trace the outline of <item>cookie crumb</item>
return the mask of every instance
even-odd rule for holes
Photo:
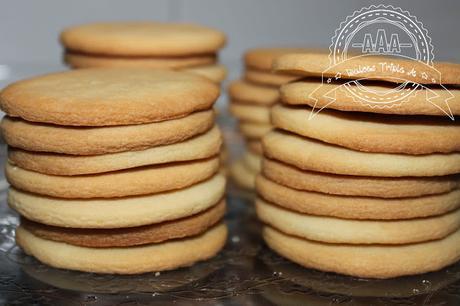
[[[238,236],[232,236],[231,240],[233,243],[237,243],[240,242],[240,237]]]

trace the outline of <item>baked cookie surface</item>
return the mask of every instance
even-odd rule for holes
[[[63,31],[60,38],[62,44],[68,49],[85,53],[96,54],[128,56],[185,56],[197,54],[213,53],[225,45],[225,36],[222,32],[209,28],[195,24],[191,24],[148,22],[108,22],[104,23],[96,23],[74,26]]]
[[[388,220],[418,218],[444,214],[460,207],[460,199],[459,201],[460,190],[456,189],[446,193],[416,197],[398,198],[382,198],[358,196],[351,196],[335,195],[312,191],[298,190],[284,186],[259,175],[256,180],[256,186],[260,196],[267,201],[290,210],[313,215],[337,217],[338,218],[363,220],[365,219]]]
[[[347,69],[353,69],[360,66],[379,66],[381,62],[390,62],[395,66],[401,67],[406,71],[413,69],[416,71],[426,71],[425,64],[421,62],[402,59],[403,58],[380,56],[353,57],[348,59],[344,65],[340,65],[341,69],[337,69],[338,65],[330,68],[329,50],[325,51],[302,52],[293,53],[280,56],[273,62],[273,69],[279,72],[290,73],[307,76],[321,77],[325,71],[324,76],[329,77],[335,77],[337,73],[341,73],[342,78],[353,79],[369,78],[391,82],[401,82],[401,80],[395,79],[395,73],[390,69],[379,69],[374,71],[370,70],[351,75],[347,74]],[[460,64],[445,62],[435,62],[434,67],[442,76],[442,84],[460,84]],[[426,79],[420,73],[415,75],[405,74],[404,79],[421,84],[431,84],[431,79],[430,74]],[[434,77],[438,78],[440,76],[436,75]]]
[[[211,108],[219,95],[219,88],[212,82],[202,77],[190,73],[148,69],[119,69],[115,68],[105,69],[94,68],[69,71],[45,75],[14,83],[6,87],[0,94],[0,108],[12,117],[20,117],[28,121],[63,125],[88,126],[127,125],[154,122],[183,117],[193,112]]]
[[[460,151],[460,123],[452,121],[447,117],[394,116],[345,112],[324,109],[310,119],[313,110],[308,107],[290,107],[282,105],[275,105],[271,111],[272,124],[276,127],[303,136],[355,150],[367,152],[386,153],[400,153],[414,155],[418,154],[445,153]]]
[[[35,123],[7,116],[2,119],[1,124],[2,134],[7,144],[13,147],[36,152],[50,152],[74,155],[95,155],[119,152],[143,150],[152,147],[180,142],[207,131],[214,125],[214,119],[215,115],[213,109],[196,112],[182,118],[144,124],[120,126],[90,127],[61,126],[49,124]]]
[[[216,56],[211,54],[182,57],[163,56],[161,57],[152,57],[146,56],[142,57],[116,56],[92,54],[87,54],[67,51],[64,55],[64,62],[73,68],[136,68],[168,69],[178,70],[178,69],[203,65],[210,65],[216,63]]]
[[[262,123],[266,124],[270,123],[270,107],[240,103],[237,101],[231,101],[229,106],[229,110],[232,115],[241,121],[257,123]]]
[[[21,215],[30,220],[49,225],[61,227],[80,228],[117,228],[132,227],[153,224],[185,217],[204,211],[217,203],[224,197],[226,179],[221,175],[215,175],[207,180],[178,190],[173,190],[166,192],[136,196],[102,199],[104,198],[86,199],[69,199],[44,196],[23,191],[11,187],[8,194],[8,204]]]
[[[264,153],[267,157],[278,160],[305,170],[347,175],[389,177],[418,176],[440,176],[458,173],[460,172],[460,153],[456,152],[447,154],[436,153],[424,155],[390,154],[386,153],[373,153],[356,151],[285,132],[275,130],[267,134],[263,139]]]
[[[441,239],[458,230],[460,226],[460,210],[456,210],[439,216],[402,220],[362,220],[344,219],[326,216],[318,216],[298,213],[267,202],[259,198],[256,201],[256,211],[258,216],[261,221],[287,234],[310,240],[329,243],[348,244],[369,244],[392,245],[406,244]]]
[[[186,187],[207,179],[217,172],[219,168],[219,156],[211,158],[186,162],[174,163],[153,166],[139,167],[131,169],[122,170],[99,174],[94,174],[74,176],[61,176],[44,174],[20,168],[7,163],[6,168],[6,176],[9,183],[16,188],[30,192],[54,197],[69,198],[110,198],[157,193]]]
[[[279,101],[279,93],[277,88],[270,87],[266,86],[260,86],[241,80],[237,80],[232,82],[231,82],[228,88],[229,95],[232,99],[252,104],[271,105]]]
[[[243,136],[244,136],[248,139],[253,140],[259,140],[265,135],[273,129],[272,125],[268,123],[258,123],[243,121],[242,121],[238,123],[238,127]]]
[[[67,243],[73,245],[98,248],[113,247],[126,247],[154,243],[158,243],[169,240],[183,238],[200,234],[207,230],[221,220],[225,212],[225,201],[222,201],[210,208],[197,214],[174,220],[137,227],[122,228],[114,229],[85,229],[67,228],[45,225],[22,218],[20,225],[34,235],[44,239]]]
[[[460,114],[460,90],[456,87],[449,88],[449,92],[440,88],[431,88],[431,93],[421,89],[416,89],[406,98],[397,103],[390,99],[390,104],[379,107],[374,104],[361,103],[361,100],[357,102],[354,95],[350,94],[349,90],[358,93],[358,86],[352,84],[346,87],[339,83],[323,83],[314,79],[305,79],[280,86],[280,98],[285,104],[300,105],[308,105],[318,110],[325,108],[330,108],[343,111],[349,111],[404,115],[425,115],[446,116],[446,111],[450,110],[454,116]],[[375,92],[386,92],[394,88],[382,82],[373,84],[366,85],[366,88]],[[427,102],[427,94],[431,97],[437,97]],[[327,96],[334,95],[335,98],[333,102]],[[377,99],[377,95],[375,93],[371,95]]]
[[[299,79],[299,76],[295,76],[287,74],[273,73],[261,70],[251,69],[246,69],[244,73],[244,79],[249,82],[266,86],[272,86],[277,87],[295,80]]]
[[[272,69],[273,61],[277,58],[283,55],[295,53],[301,53],[311,51],[312,49],[305,48],[299,47],[263,47],[261,48],[255,48],[247,50],[244,55],[244,62],[247,67],[249,67],[260,70],[271,71]]]
[[[420,274],[441,269],[460,260],[460,230],[442,239],[419,243],[388,246],[389,245],[362,245],[321,243],[299,238],[285,234],[271,227],[265,226],[263,230],[263,236],[268,246],[281,255],[305,267],[359,277],[376,278],[389,278],[407,275]]]
[[[44,239],[36,236],[21,226],[16,230],[16,242],[26,253],[35,257],[40,261],[53,267],[88,272],[118,274],[136,274],[159,271],[170,270],[191,265],[198,261],[205,260],[217,254],[224,246],[227,236],[227,227],[221,223],[208,230],[200,235],[181,239],[176,239],[158,243],[129,247],[118,247],[96,248],[85,247]]]
[[[255,180],[257,173],[245,165],[242,159],[240,159],[233,163],[230,167],[230,174],[233,179],[239,186],[249,190],[253,190],[255,186]]]
[[[152,147],[144,150],[122,152],[98,155],[83,156],[51,153],[33,152],[11,147],[8,150],[8,161],[12,164],[25,169],[41,173],[55,175],[77,175],[101,173],[152,165],[196,160],[209,158],[219,154],[222,143],[222,136],[218,127],[214,126],[212,129],[203,134],[188,139],[182,142],[178,142],[173,144]]]
[[[416,197],[425,195],[445,193],[460,188],[460,175],[417,177],[378,177],[346,175],[340,175],[328,173],[304,170],[273,159],[262,158],[262,172],[264,176],[275,182],[290,188],[299,190],[314,191],[323,193],[350,196],[365,196],[390,199],[395,198]]]

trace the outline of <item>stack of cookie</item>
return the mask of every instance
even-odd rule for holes
[[[257,48],[246,51],[244,58],[245,70],[243,79],[231,82],[228,91],[230,98],[230,103],[229,107],[230,111],[238,120],[238,127],[245,140],[246,145],[246,149],[242,158],[234,163],[231,168],[231,173],[234,180],[241,186],[247,189],[254,189],[255,177],[260,170],[260,161],[262,154],[261,137],[273,128],[270,123],[270,107],[277,102],[279,98],[278,88],[282,85],[299,77],[283,73],[274,73],[271,69],[273,60],[281,55],[296,52],[300,52],[304,50],[299,48]]]
[[[205,79],[189,73],[147,69],[84,69],[42,76],[11,84],[0,93],[0,107],[7,115],[1,123],[3,135],[9,146],[6,175],[11,186],[8,196],[8,204],[21,215],[21,223],[16,232],[17,243],[25,252],[54,267],[91,272],[129,274],[172,269],[212,257],[224,246],[227,229],[221,221],[225,211],[225,178],[218,173],[221,133],[214,123],[213,105],[219,94],[218,86]]]
[[[407,101],[387,107],[373,107],[356,101],[354,96],[347,95],[349,89],[343,87],[343,83],[325,82],[320,91],[316,90],[321,84],[321,80],[309,78],[283,85],[280,92],[282,103],[272,108],[272,123],[277,128],[263,138],[264,156],[261,173],[256,183],[259,196],[256,206],[258,216],[265,224],[263,235],[270,248],[295,262],[307,267],[361,277],[387,278],[437,270],[460,260],[460,123],[452,120],[441,110],[446,101],[442,99],[428,101],[422,86],[416,87]],[[307,76],[319,76],[326,67],[320,63],[328,63],[327,54],[303,53],[282,56],[275,61],[275,68],[281,71],[297,72]],[[460,66],[455,64],[437,63],[445,84],[460,84]],[[448,102],[453,115],[460,115],[460,89],[451,87],[452,98]],[[381,97],[385,97],[385,90],[395,87],[389,82],[378,82],[368,86]],[[438,97],[448,97],[446,90],[436,86],[429,89]],[[402,60],[393,60],[408,72],[413,63]],[[366,74],[359,77],[368,77],[392,80],[376,74]],[[357,83],[350,83],[352,91],[359,89]],[[343,71],[329,71],[332,78]],[[331,92],[335,92],[335,102],[329,99]],[[377,66],[377,62],[360,63]],[[382,61],[377,57],[368,60]]]
[[[67,64],[74,68],[107,67],[121,67],[130,68],[134,67],[164,69],[182,70],[198,74],[207,77],[218,84],[225,79],[227,72],[224,66],[217,63],[217,53],[225,44],[225,35],[220,31],[193,24],[183,24],[148,22],[111,22],[109,23],[96,23],[77,26],[66,29],[61,35],[61,42],[65,49],[64,59]]]

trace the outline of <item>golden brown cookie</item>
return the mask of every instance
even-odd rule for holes
[[[262,174],[271,180],[280,184],[294,189],[319,192],[323,193],[350,196],[363,196],[383,198],[393,198],[416,197],[425,195],[445,193],[460,188],[460,175],[424,177],[402,177],[394,178],[345,175],[341,175],[304,170],[272,159],[262,158]]]
[[[243,163],[246,167],[247,168],[257,173],[261,171],[261,156],[253,153],[249,151],[246,151],[242,158]]]
[[[388,199],[380,198],[356,196],[346,196],[326,194],[314,191],[298,190],[287,187],[270,180],[259,174],[256,180],[256,188],[260,196],[270,202],[297,212],[314,215],[330,216],[339,218],[352,219],[367,219],[388,220],[417,218],[444,214],[460,207],[460,190],[456,189],[446,193],[416,197],[400,198],[392,198]]]
[[[441,269],[460,260],[460,230],[442,239],[419,243],[398,245],[372,245],[332,244],[316,242],[287,235],[266,225],[263,230],[263,236],[268,246],[281,255],[307,268],[312,268],[324,271],[333,272],[359,277],[374,278],[389,278],[407,275],[420,274]]]
[[[234,115],[238,120],[249,122],[258,123],[263,123],[265,124],[270,123],[270,107],[255,105],[240,103],[237,101],[231,101],[229,105],[229,109],[230,113]]]
[[[272,130],[273,126],[270,124],[256,123],[250,122],[239,122],[238,127],[243,136],[251,140],[259,140],[265,135]]]
[[[195,111],[210,109],[219,95],[219,88],[212,82],[202,77],[190,73],[162,70],[109,68],[111,69],[82,69],[50,74],[13,83],[0,92],[0,106],[3,111],[12,116],[35,122],[52,123],[62,125],[88,126],[127,125],[154,122],[183,117]]]
[[[223,47],[225,43],[225,36],[222,32],[209,28],[195,24],[191,24],[148,22],[107,22],[105,23],[94,23],[75,26],[68,28],[61,33],[60,39],[65,48],[75,51],[92,54],[114,55],[125,56],[185,56],[197,54],[215,53],[219,49]]]
[[[262,145],[260,140],[247,140],[246,143],[248,149],[253,153],[258,155],[262,155],[263,153]]]
[[[425,155],[392,154],[384,153],[372,153],[356,151],[288,133],[275,130],[265,135],[263,139],[263,145],[264,153],[267,157],[275,159],[297,167],[301,169],[322,172],[347,175],[388,177],[419,176],[439,176],[460,173],[460,153],[456,152],[447,154],[436,153]]]
[[[233,179],[237,184],[237,185],[241,187],[249,190],[253,190],[255,186],[255,178],[257,174],[256,172],[246,166],[243,162],[244,161],[240,159],[232,164],[230,168],[230,174]]]
[[[166,121],[135,125],[98,127],[75,127],[27,122],[23,120],[5,116],[1,122],[2,135],[8,145],[30,151],[63,153],[77,155],[94,155],[128,151],[144,150],[151,147],[179,142],[209,130],[214,124],[214,110],[207,110],[193,113],[185,117]]]
[[[84,156],[49,153],[44,153],[27,151],[10,147],[8,150],[8,161],[12,164],[24,169],[30,170],[46,174],[59,175],[72,175],[93,174],[159,164],[188,161],[209,158],[218,154],[222,143],[222,136],[219,127],[215,126],[210,130],[203,134],[188,139],[184,141],[168,145],[154,147],[139,151],[131,151],[99,155]]]
[[[277,87],[290,82],[296,80],[300,78],[299,76],[270,72],[254,69],[246,69],[244,75],[244,79],[249,82],[266,86],[273,86]]]
[[[60,227],[83,228],[115,228],[134,227],[167,221],[186,217],[203,211],[214,205],[224,197],[226,179],[221,175],[217,174],[208,180],[177,190],[155,194],[117,198],[73,199],[54,198],[30,193],[13,188],[8,189],[8,205],[27,219],[41,223]]]
[[[34,235],[43,239],[67,243],[72,245],[97,248],[118,247],[125,247],[155,243],[159,243],[164,241],[197,235],[202,233],[222,219],[225,212],[225,200],[223,200],[207,210],[194,215],[179,219],[138,227],[111,229],[98,229],[66,228],[46,225],[42,224],[22,218],[21,221],[21,226]]]
[[[314,117],[310,119],[312,109],[308,107],[290,107],[279,104],[274,106],[272,110],[272,124],[276,127],[303,136],[355,150],[367,152],[416,154],[445,153],[460,151],[460,123],[451,120],[446,117],[395,116],[342,112],[331,110],[323,110]]]
[[[263,222],[276,229],[284,233],[304,239],[329,243],[360,244],[383,244],[394,245],[421,242],[432,240],[441,239],[456,231],[460,226],[460,210],[458,209],[443,215],[431,217],[402,220],[364,220],[342,219],[334,217],[303,214],[274,205],[258,198],[255,205],[258,218]]]
[[[223,82],[226,79],[228,72],[227,68],[223,65],[219,64],[215,64],[213,65],[207,65],[185,68],[181,70],[183,71],[193,73],[205,77],[214,82],[217,83]]]
[[[143,167],[100,174],[95,174],[75,176],[60,176],[43,174],[27,170],[7,163],[6,168],[6,176],[9,183],[13,186],[19,189],[34,193],[56,197],[67,198],[107,198],[149,194],[183,188],[192,185],[208,178],[218,171],[219,167],[219,157],[215,157],[207,159],[185,162]]]
[[[64,55],[64,59],[65,63],[73,68],[142,68],[165,69],[173,69],[175,70],[202,65],[210,65],[216,63],[216,56],[212,54],[198,55],[183,57],[174,57],[170,56],[154,57],[145,56],[141,57],[117,56],[94,54],[89,54],[67,51]]]
[[[174,269],[191,265],[198,261],[205,260],[217,254],[225,244],[227,236],[227,227],[222,223],[217,225],[200,235],[176,240],[171,240],[161,243],[130,247],[92,248],[77,246],[45,239],[36,236],[22,227],[18,227],[16,231],[16,242],[26,253],[35,257],[40,261],[53,267],[88,272],[118,274],[136,274]]]
[[[306,76],[312,76],[319,77],[323,75],[326,77],[335,77],[339,72],[344,79],[355,79],[370,78],[392,82],[401,82],[395,78],[395,74],[393,70],[389,69],[363,70],[359,73],[348,74],[347,70],[352,70],[357,67],[370,66],[380,67],[381,62],[389,63],[390,61],[393,65],[401,68],[408,72],[412,69],[416,71],[425,71],[431,73],[426,68],[426,64],[418,61],[407,60],[395,57],[377,56],[355,57],[349,58],[341,65],[337,65],[330,68],[330,61],[328,49],[323,51],[301,52],[283,55],[274,60],[273,65],[273,70],[284,73],[289,73]],[[441,75],[443,84],[460,84],[460,64],[444,62],[435,62],[434,66]],[[426,79],[420,74],[412,75],[407,73],[403,76],[406,80],[422,84],[431,84],[431,74]],[[327,69],[327,73],[322,74]],[[438,74],[433,76],[438,78]]]
[[[349,92],[356,91],[358,87],[352,84],[345,87],[338,83],[323,84],[319,81],[314,79],[304,79],[306,80],[297,81],[281,86],[280,91],[281,99],[285,104],[300,105],[308,105],[315,108],[318,111],[325,107],[343,111],[369,112],[374,113],[408,115],[427,115],[446,116],[446,112],[450,110],[453,115],[460,115],[460,90],[456,87],[451,88],[447,91],[441,88],[431,88],[431,93],[421,89],[416,89],[410,93],[406,101],[401,103],[397,103],[392,100],[389,104],[380,106],[373,104],[361,103],[361,100],[356,101],[356,97]],[[367,85],[366,88],[376,92],[385,92],[393,88],[384,83],[374,83],[371,85]],[[372,97],[378,97],[378,94],[372,93]],[[333,101],[329,98],[333,96]]]
[[[261,48],[253,48],[246,51],[244,55],[244,62],[246,66],[255,69],[268,71],[272,70],[273,61],[277,58],[281,56],[286,54],[307,52],[313,50],[308,48],[294,47],[263,47]]]
[[[278,88],[257,85],[246,82],[242,80],[236,80],[231,82],[228,88],[228,92],[231,99],[239,101],[243,103],[255,104],[266,105],[271,105],[279,101],[279,95]]]

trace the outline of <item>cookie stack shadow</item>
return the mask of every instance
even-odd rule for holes
[[[282,72],[296,72],[308,77],[282,86],[280,92],[281,103],[272,108],[271,117],[275,129],[263,137],[263,157],[261,173],[256,180],[257,197],[256,208],[259,219],[264,223],[263,236],[268,246],[281,255],[305,267],[360,277],[387,278],[435,271],[454,263],[460,259],[460,124],[447,116],[437,107],[427,102],[425,92],[414,92],[414,96],[404,103],[385,108],[371,107],[357,102],[340,91],[340,83],[327,83],[325,90],[338,89],[336,102],[332,103],[320,95],[312,96],[322,81],[317,77],[326,68],[316,64],[327,62],[327,54],[305,54],[283,55],[275,61],[275,68]],[[453,115],[460,114],[460,90],[453,86],[449,86],[454,98],[448,102]],[[443,80],[444,84],[459,84],[458,74],[450,72],[460,70],[457,64],[446,64],[449,70]],[[381,82],[371,85],[382,91],[392,84]],[[432,87],[434,93],[442,95],[442,88]],[[317,108],[312,117],[313,107]],[[411,65],[402,61],[401,65]],[[318,112],[318,108],[326,107]]]
[[[0,107],[7,115],[2,121],[1,126],[4,138],[9,146],[6,176],[11,185],[8,195],[8,204],[21,215],[21,223],[16,232],[17,244],[27,253],[53,267],[100,273],[131,274],[174,269],[213,257],[225,245],[227,230],[222,220],[225,210],[225,177],[219,174],[219,154],[222,142],[221,132],[214,122],[213,105],[219,95],[219,88],[210,81],[189,73],[144,69],[85,69],[47,75],[14,83],[0,92]]]
[[[302,50],[298,48],[255,48],[247,51],[244,56],[244,61],[245,69],[243,79],[232,81],[228,88],[228,92],[230,100],[229,105],[229,109],[231,113],[238,121],[238,128],[244,139],[245,145],[243,156],[232,164],[230,171],[232,177],[237,184],[242,187],[249,190],[253,190],[255,185],[255,177],[260,171],[260,164],[262,153],[261,137],[272,129],[270,122],[270,109],[279,99],[279,94],[278,90],[281,85],[291,81],[299,77],[284,73],[274,73],[271,68],[273,60],[278,56]]]
[[[107,22],[85,24],[71,27],[63,31],[60,38],[62,44],[65,49],[64,61],[73,68],[105,68],[109,67],[169,69],[190,72],[206,77],[215,83],[220,83],[226,78],[227,70],[223,65],[218,63],[218,52],[225,44],[226,38],[224,33],[214,29],[194,24],[163,23],[157,22]]]

